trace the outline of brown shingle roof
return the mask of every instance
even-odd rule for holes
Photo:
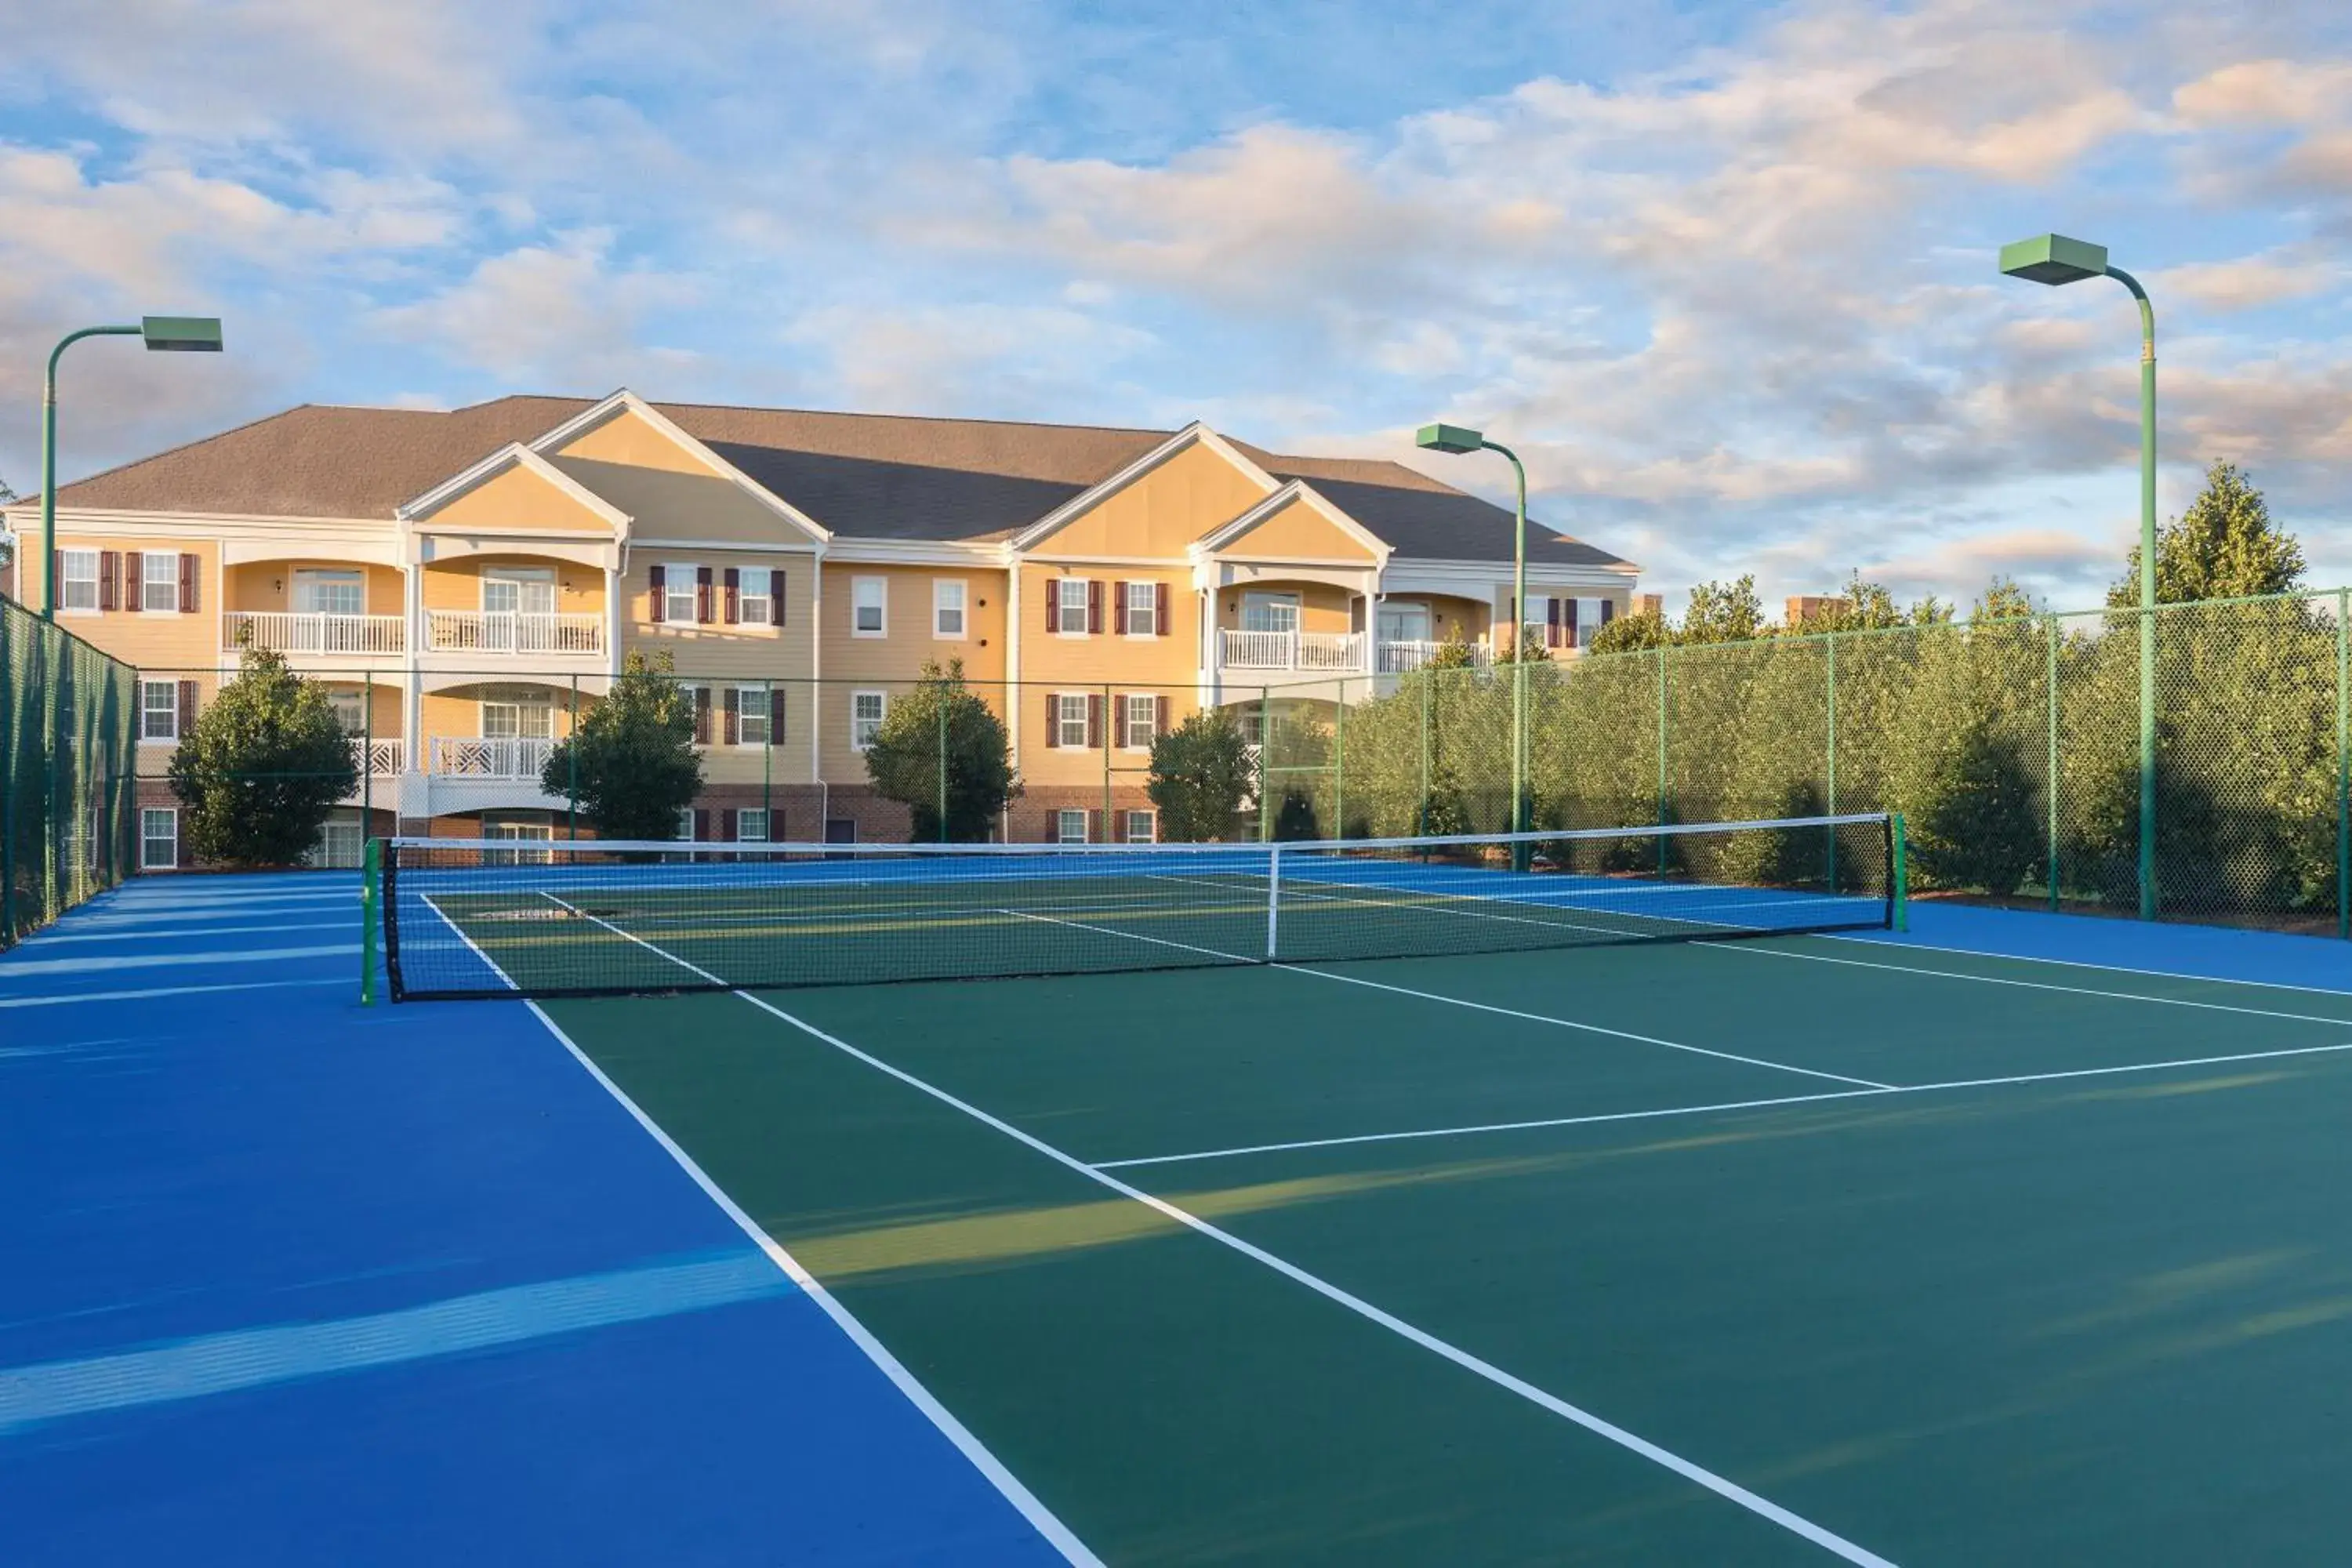
[[[661,412],[757,482],[836,533],[869,539],[993,540],[1019,531],[1167,440],[1170,431],[663,403]],[[594,405],[591,399],[516,395],[445,412],[306,405],[59,488],[59,504],[68,508],[235,515],[389,518],[396,509],[510,442],[529,442]],[[1286,457],[1234,443],[1277,479],[1304,478],[1407,558],[1507,559],[1511,552],[1509,512],[1386,459]],[[1569,564],[1616,564],[1607,552],[1531,523],[1529,559]]]

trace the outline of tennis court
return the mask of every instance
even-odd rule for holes
[[[2352,1526],[2338,1374],[2352,1343],[2352,1244],[2342,1197],[2352,1096],[2352,995],[1932,950],[1815,927],[1878,924],[1885,890],[1857,828],[1842,889],[1710,889],[1645,878],[1333,857],[1283,893],[1244,860],[1129,860],[1078,881],[1039,868],[821,860],[781,879],[728,865],[417,864],[388,898],[412,977],[463,992],[481,971],[528,992],[639,985],[688,994],[536,1001],[551,1027],[739,1221],[873,1342],[894,1378],[1067,1556],[1114,1563],[2308,1562]],[[956,972],[1076,970],[1045,977],[856,984],[950,961]]]

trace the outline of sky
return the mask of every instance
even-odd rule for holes
[[[1769,602],[1865,576],[1965,603],[2002,573],[2061,609],[2095,604],[2137,531],[2137,330],[2130,299],[2105,280],[2049,289],[1998,275],[2000,243],[2051,229],[2102,243],[2150,289],[2158,312],[2162,512],[2177,513],[2212,459],[2243,464],[2306,545],[2315,585],[2352,580],[2352,10],[2310,0],[2240,6],[1948,0],[1906,5],[1327,0],[1192,7],[1044,0],[0,0],[0,479],[37,489],[39,367],[63,330],[150,312],[224,316],[224,356],[143,355],[128,341],[78,345],[64,368],[60,469],[68,479],[302,402],[452,406],[518,391],[1052,421],[1175,428],[1194,418],[1275,450],[1391,456],[1498,500],[1508,493],[1500,458],[1417,454],[1411,430],[1431,418],[1479,426],[1525,458],[1536,517],[1634,561],[1674,606],[1695,581],[1755,573]]]

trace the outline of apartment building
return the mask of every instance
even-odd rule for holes
[[[801,840],[903,837],[906,816],[867,786],[863,746],[928,661],[953,659],[1007,722],[1024,789],[1002,829],[1013,840],[1150,839],[1158,827],[1143,788],[1151,739],[1204,705],[1361,701],[1457,641],[1482,663],[1509,647],[1515,622],[1566,658],[1630,603],[1637,569],[1601,549],[1530,522],[1527,614],[1513,612],[1511,514],[1391,461],[1275,455],[1197,424],[1172,432],[647,403],[626,389],[599,401],[519,395],[447,412],[306,405],[59,488],[58,551],[16,572],[28,600],[56,573],[59,616],[79,634],[142,669],[142,857],[158,868],[183,860],[165,773],[173,748],[248,646],[272,648],[326,687],[355,739],[362,782],[331,824],[321,857],[352,860],[365,835],[401,831],[541,838],[569,831],[565,798],[542,787],[549,751],[609,689],[629,652],[667,652],[694,695],[707,788],[680,828],[700,838]],[[37,536],[36,509],[7,509],[18,534]]]

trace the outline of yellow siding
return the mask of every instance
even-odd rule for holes
[[[365,614],[379,616],[405,613],[403,574],[395,567],[297,556],[278,561],[243,563],[227,568],[227,584],[220,608],[250,612],[282,612],[293,609],[294,572],[300,569],[362,570],[365,577]]]
[[[523,531],[610,533],[613,528],[607,520],[538,472],[518,465],[440,507],[426,520],[438,528],[476,528],[487,532]]]
[[[1181,557],[1191,543],[1262,501],[1267,492],[1241,470],[1204,444],[1196,444],[1062,527],[1038,548],[1054,555],[1167,559]]]
[[[1219,598],[1219,626],[1223,629],[1239,629],[1242,624],[1242,605],[1247,592],[1296,595],[1300,605],[1300,630],[1307,632],[1342,634],[1355,629],[1355,603],[1359,596],[1345,589],[1321,583],[1269,579],[1244,587],[1223,589]]]
[[[428,610],[478,610],[481,606],[481,579],[486,571],[499,567],[552,568],[556,584],[556,612],[562,614],[593,614],[604,610],[604,574],[599,568],[555,559],[517,553],[463,557],[449,563],[428,563],[421,568],[423,605]],[[370,606],[373,606],[375,587],[372,581]]]
[[[1017,715],[1024,780],[1044,786],[1101,784],[1105,752],[1047,746],[1046,696],[1056,691],[1166,694],[1171,698],[1171,723],[1180,723],[1194,704],[1198,676],[1201,595],[1192,587],[1189,570],[1033,565],[1022,566],[1022,685]],[[1046,631],[1045,611],[1052,584],[1066,576],[1102,582],[1103,631],[1096,636],[1066,636]],[[1117,584],[1123,581],[1163,584],[1169,588],[1170,630],[1165,637],[1121,637],[1115,632]],[[1113,770],[1144,767],[1145,757],[1113,748]]]
[[[825,567],[822,621],[824,685],[815,699],[824,705],[821,720],[824,777],[835,783],[863,783],[866,776],[862,756],[850,746],[851,692],[860,689],[903,690],[918,679],[924,662],[962,659],[967,679],[994,701],[992,684],[1003,680],[1006,665],[1006,573],[992,568],[876,565],[845,563]],[[935,638],[932,629],[932,582],[943,578],[966,582],[968,636],[962,641]],[[853,637],[854,580],[877,575],[887,583],[886,637]]]
[[[1219,552],[1232,558],[1300,561],[1339,561],[1371,563],[1374,552],[1304,500],[1295,500],[1283,506]]]
[[[642,542],[632,549],[628,569],[619,579],[624,650],[669,651],[682,678],[701,673],[773,679],[804,679],[812,673],[810,626],[816,589],[816,563],[808,555],[703,550]],[[729,625],[719,618],[706,624],[652,622],[651,569],[655,564],[708,566],[713,572],[713,616],[723,616],[724,572],[728,567],[780,570],[786,575],[784,623],[780,626]]]
[[[222,661],[219,628],[223,590],[216,545],[210,540],[171,542],[60,532],[59,549],[197,554],[199,560],[197,611],[185,615],[172,611],[130,611],[121,608],[132,586],[123,581],[114,611],[95,613],[58,611],[58,624],[120,660],[148,669],[202,668],[209,671]],[[47,563],[26,574],[35,580],[26,584],[37,603]],[[28,564],[42,553],[37,546],[25,552]],[[115,563],[118,581],[128,575],[124,563]]]
[[[564,457],[698,475],[715,472],[707,464],[653,426],[633,410],[625,409],[557,449]]]

